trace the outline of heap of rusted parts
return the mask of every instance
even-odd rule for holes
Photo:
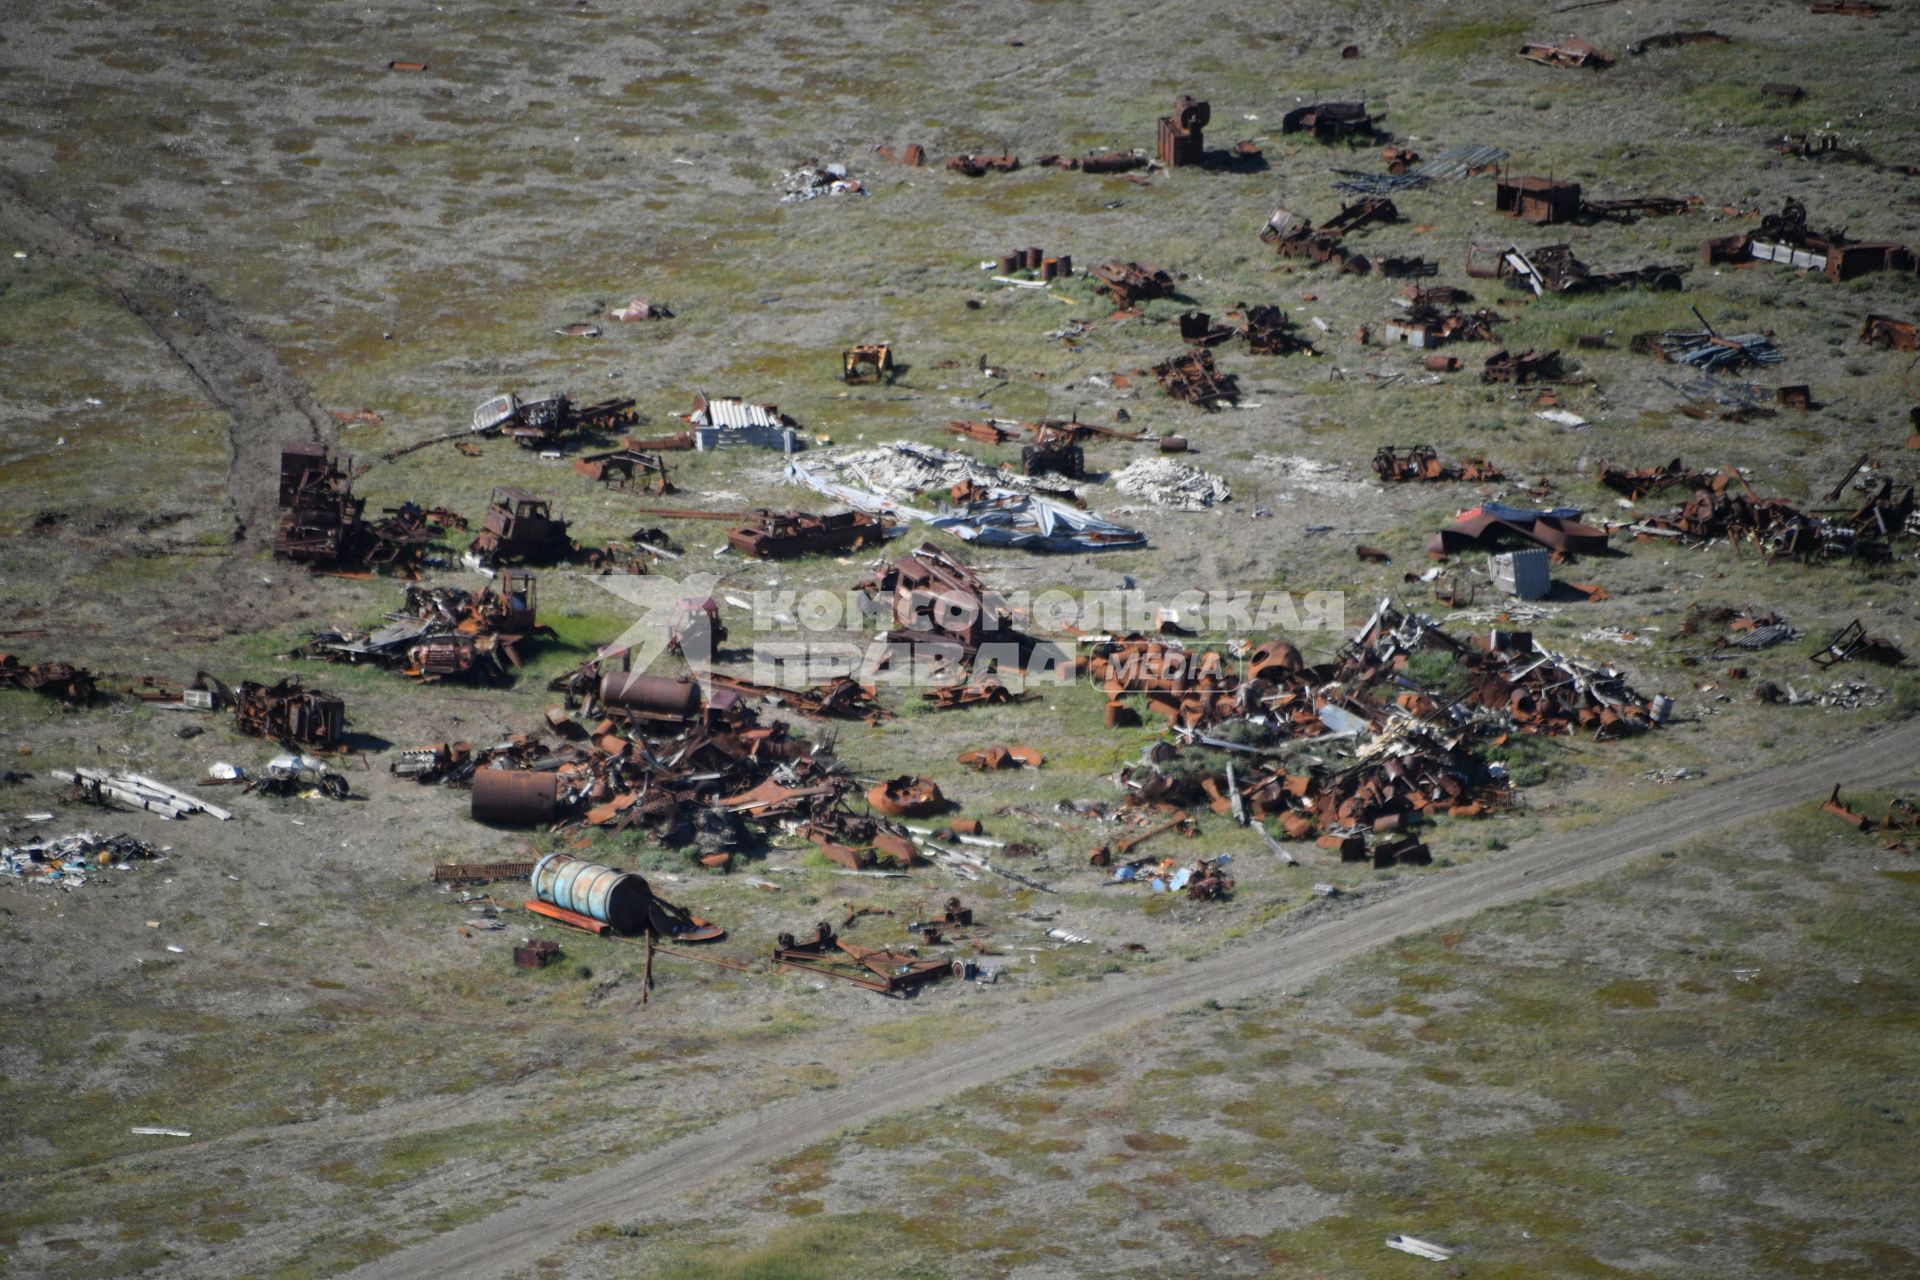
[[[620,449],[583,456],[574,460],[574,470],[592,480],[613,489],[644,492],[664,496],[675,492],[666,463],[657,453],[651,453],[623,445]]]
[[[861,684],[849,677],[842,676],[802,689],[764,684],[721,673],[708,673],[705,677],[710,684],[790,710],[811,719],[861,720],[873,725],[892,717],[892,713],[878,703],[876,686]]]
[[[323,444],[309,442],[289,444],[282,449],[279,480],[280,524],[275,536],[274,555],[323,571],[350,572],[389,568],[411,575],[446,529],[465,529],[468,523],[456,513],[440,508],[425,509],[410,501],[384,510],[382,519],[369,522],[365,517],[366,500],[352,493],[351,459],[337,462]]]
[[[1557,42],[1528,42],[1518,51],[1521,57],[1549,67],[1577,69],[1602,70],[1612,65],[1614,59],[1584,40],[1569,37]]]
[[[344,700],[321,690],[305,688],[297,678],[288,677],[269,686],[247,680],[220,701],[231,701],[237,730],[246,735],[274,740],[289,747],[312,751],[334,751],[346,749]],[[216,685],[216,691],[225,693],[224,687]]]
[[[1108,295],[1118,310],[1130,310],[1140,302],[1175,296],[1175,285],[1172,277],[1167,271],[1133,262],[1112,261],[1095,268],[1096,289]]]
[[[1412,285],[1402,294],[1408,304],[1405,310],[1389,318],[1386,327],[1390,339],[1418,349],[1434,347],[1452,341],[1497,341],[1495,326],[1505,322],[1506,318],[1486,307],[1470,313],[1457,306],[1449,306],[1449,302],[1463,291],[1444,286],[1427,290]]]
[[[921,144],[912,143],[906,145],[898,151],[886,144],[876,144],[872,149],[873,153],[886,160],[910,167],[922,167],[926,162],[926,150]]]
[[[1811,662],[1824,669],[1849,661],[1863,661],[1892,666],[1899,665],[1905,658],[1905,653],[1897,644],[1887,638],[1869,635],[1860,621],[1856,618],[1830,636],[1824,648],[1811,656]]]
[[[1800,201],[1788,200],[1779,213],[1765,215],[1757,232],[1707,240],[1702,246],[1701,257],[1706,263],[1770,261],[1803,269],[1823,269],[1828,278],[1837,282],[1884,270],[1912,273],[1920,269],[1920,256],[1906,244],[1854,241],[1842,230],[1812,231],[1807,224],[1807,210]]]
[[[745,522],[726,531],[727,544],[748,555],[763,559],[782,558],[815,553],[838,553],[883,543],[896,526],[881,517],[857,510],[818,514],[793,510],[779,512],[763,509],[751,512],[730,514],[745,517]]]
[[[1008,768],[1028,768],[1037,769],[1042,766],[1044,757],[1038,749],[1021,745],[996,744],[963,752],[958,757],[958,763],[980,771],[991,771]]]
[[[928,543],[906,555],[875,562],[859,587],[872,601],[886,601],[893,625],[884,638],[891,643],[910,646],[916,656],[936,660],[944,655],[955,668],[965,665],[984,645],[1009,646],[1011,651],[1026,652],[1034,642],[1013,626],[1011,611],[1003,599],[968,566]]]
[[[1182,339],[1194,346],[1214,346],[1237,337],[1245,337],[1250,353],[1262,355],[1319,354],[1301,333],[1286,312],[1277,306],[1261,305],[1247,308],[1244,314],[1244,324],[1238,327],[1223,322],[1217,324],[1207,312],[1184,313],[1177,318]]]
[[[1867,317],[1858,338],[1860,342],[1885,350],[1920,351],[1920,329],[1913,320],[1902,320],[1891,316],[1872,314]]]
[[[1286,113],[1282,119],[1282,133],[1304,132],[1322,142],[1375,134],[1378,130],[1374,119],[1361,102],[1321,102],[1298,107]]]
[[[1920,834],[1920,806],[1910,799],[1896,798],[1891,801],[1887,813],[1877,820],[1853,809],[1841,800],[1840,785],[1836,783],[1821,807],[1823,811],[1834,815],[1856,830],[1865,833],[1878,832],[1885,836],[1882,847],[1888,850],[1912,854],[1912,843]]]
[[[1221,373],[1216,366],[1210,350],[1201,347],[1173,357],[1152,367],[1152,372],[1162,389],[1172,397],[1211,410],[1223,403],[1237,401],[1238,391],[1234,375]]]
[[[1057,154],[1041,156],[1035,163],[1040,166],[1099,175],[1125,173],[1149,166],[1149,160],[1144,156],[1131,151],[1112,150],[1092,153],[1079,157],[1068,157]]]
[[[1909,525],[1915,513],[1915,487],[1896,491],[1891,480],[1882,476],[1849,513],[1829,515],[1806,515],[1784,499],[1760,497],[1736,469],[1722,468],[1675,513],[1647,517],[1632,527],[1642,541],[1669,536],[1700,544],[1722,539],[1756,545],[1768,561],[1788,559],[1814,560],[1843,557],[1886,558],[1889,540],[1912,533]],[[1826,496],[1836,502],[1844,490],[1844,483]]]
[[[425,682],[459,678],[489,681],[501,680],[523,665],[521,650],[528,640],[539,637],[556,638],[556,632],[537,621],[537,584],[533,575],[507,570],[498,581],[471,592],[455,587],[408,586],[402,609],[385,614],[390,625],[360,632],[320,631],[297,651],[300,655],[353,664],[370,663],[397,670],[401,675]]]
[[[1020,169],[1020,160],[1011,154],[989,155],[962,153],[950,157],[946,163],[946,169],[973,178],[983,177],[988,172],[1012,172]]]
[[[583,435],[605,433],[630,427],[639,421],[633,398],[614,398],[582,406],[577,405],[564,393],[526,402],[511,392],[486,400],[476,408],[471,425],[472,433],[505,435],[523,448],[542,452],[557,449]]]
[[[65,661],[53,660],[32,664],[24,664],[14,655],[0,652],[0,689],[8,688],[42,692],[55,697],[65,706],[76,706],[91,702],[97,690],[97,678],[93,672]]]
[[[1504,473],[1484,458],[1462,458],[1458,463],[1442,464],[1433,446],[1423,444],[1404,448],[1390,445],[1381,446],[1372,460],[1373,470],[1383,483],[1452,481],[1487,482],[1504,480]]]
[[[1481,376],[1482,382],[1520,385],[1550,381],[1559,377],[1562,370],[1559,350],[1540,351],[1530,349],[1517,355],[1504,350],[1495,353],[1487,358]]]
[[[1159,760],[1120,775],[1131,807],[1158,808],[1183,817],[1186,807],[1205,802],[1217,813],[1276,819],[1291,839],[1319,836],[1322,845],[1348,859],[1369,857],[1368,835],[1393,839],[1375,843],[1370,854],[1380,863],[1426,860],[1425,846],[1400,834],[1427,815],[1481,816],[1510,801],[1504,779],[1477,760],[1469,745],[1477,738],[1497,747],[1515,733],[1618,739],[1654,724],[1651,708],[1614,669],[1585,664],[1538,647],[1528,632],[1496,632],[1469,642],[1448,635],[1431,619],[1401,612],[1385,601],[1333,662],[1309,666],[1294,645],[1275,640],[1252,652],[1241,678],[1216,654],[1190,653],[1160,638],[1132,636],[1100,642],[1090,662],[1091,673],[1114,700],[1139,694],[1167,717],[1180,745],[1155,748]],[[1422,652],[1443,652],[1467,671],[1469,691],[1451,701],[1410,683],[1409,659]],[[1294,740],[1347,745],[1355,763],[1337,768],[1322,754],[1290,769],[1277,760]],[[1180,770],[1161,767],[1182,752],[1202,749],[1226,751],[1233,768]],[[1235,724],[1251,731],[1237,744],[1220,733]]]
[[[780,968],[834,978],[891,997],[905,998],[909,993],[928,982],[960,972],[964,976],[966,962],[949,958],[925,958],[913,950],[900,951],[862,946],[838,937],[829,922],[819,922],[812,937],[798,938],[787,932],[780,933],[771,957]]]
[[[1723,490],[1728,482],[1729,473],[1724,471],[1715,477],[1704,472],[1684,470],[1679,458],[1675,458],[1662,467],[1653,465],[1630,471],[1619,465],[1603,459],[1598,465],[1596,478],[1604,486],[1635,501],[1651,494],[1677,488],[1691,492],[1716,486]]]
[[[1342,272],[1364,274],[1373,268],[1368,259],[1346,248],[1342,242],[1345,235],[1375,224],[1393,223],[1399,219],[1397,208],[1390,199],[1382,196],[1365,196],[1342,208],[1322,226],[1316,228],[1310,220],[1285,208],[1276,209],[1260,233],[1261,242],[1272,245],[1278,255],[1284,258],[1305,258],[1315,265],[1333,261]]]

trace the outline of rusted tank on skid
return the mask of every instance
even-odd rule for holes
[[[697,718],[701,708],[701,689],[695,681],[685,679],[617,671],[604,673],[601,678],[599,694],[601,704],[608,710],[624,710],[645,718],[686,721]]]
[[[538,901],[603,922],[621,934],[636,934],[649,927],[652,898],[649,886],[641,876],[583,860],[568,854],[550,853],[537,862],[531,876],[531,885]]]

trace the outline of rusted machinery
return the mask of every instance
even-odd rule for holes
[[[1612,65],[1613,59],[1584,40],[1569,37],[1557,43],[1531,42],[1524,44],[1519,51],[1521,57],[1543,65],[1559,68],[1602,70]]]
[[[1018,644],[1023,638],[1014,629],[1006,603],[967,566],[929,543],[903,557],[878,562],[862,588],[872,599],[888,598],[894,627],[887,638],[910,643],[944,643],[969,656],[991,642]]]
[[[1531,349],[1515,355],[1502,349],[1487,358],[1481,376],[1483,382],[1521,385],[1547,381],[1559,376],[1561,369],[1560,353],[1556,350],[1541,352]]]
[[[357,567],[412,570],[445,530],[466,527],[465,519],[442,508],[426,509],[410,501],[383,511],[383,518],[370,522],[365,519],[365,499],[353,495],[351,472],[319,443],[294,443],[282,449],[279,482],[281,520],[275,536],[274,555],[320,570],[351,570]]]
[[[1086,475],[1084,450],[1075,440],[1074,433],[1044,424],[1036,427],[1035,442],[1021,449],[1021,473],[1030,477],[1057,475],[1071,479],[1080,479]]]
[[[96,693],[96,678],[93,672],[63,661],[54,660],[30,665],[22,664],[15,655],[0,652],[0,687],[42,692],[54,696],[67,705],[80,705],[91,701]]]
[[[304,688],[298,679],[289,677],[269,686],[250,681],[242,683],[235,692],[234,709],[236,729],[243,734],[275,740],[291,747],[325,751],[342,749],[345,742],[344,700],[322,691]]]
[[[896,374],[891,345],[887,343],[857,344],[843,352],[841,380],[848,384],[891,382]]]
[[[476,434],[501,434],[527,449],[542,451],[556,448],[580,434],[609,432],[630,427],[639,421],[633,398],[611,399],[584,406],[575,406],[570,397],[562,393],[532,401],[521,401],[516,394],[508,393],[488,399],[475,409],[470,430]]]
[[[574,550],[566,521],[552,516],[550,503],[521,487],[504,486],[493,489],[480,533],[470,545],[469,551],[487,567],[519,563],[551,563],[569,558]]]
[[[1252,354],[1281,356],[1295,353],[1318,354],[1312,344],[1301,335],[1285,311],[1274,305],[1255,305],[1246,310],[1246,323],[1241,331]]]
[[[1175,356],[1153,367],[1152,371],[1163,390],[1172,397],[1211,410],[1223,403],[1235,400],[1238,394],[1233,375],[1221,373],[1216,367],[1211,351],[1201,348]]]
[[[530,573],[503,570],[497,582],[470,593],[456,588],[408,587],[403,608],[387,614],[388,625],[359,632],[320,631],[298,651],[301,655],[354,664],[365,662],[397,669],[402,675],[428,682],[452,678],[500,680],[522,665],[521,646],[534,637],[554,638],[555,632],[537,621],[537,581]]]
[[[1495,212],[1537,225],[1572,222],[1578,219],[1582,210],[1582,187],[1578,182],[1535,176],[1512,177],[1502,174],[1495,181]]]
[[[818,553],[836,553],[879,544],[891,534],[895,528],[880,517],[855,510],[816,515],[795,510],[785,512],[759,511],[738,513],[746,522],[727,531],[726,542],[743,553],[762,559],[781,558]]]
[[[1097,267],[1093,273],[1098,283],[1097,288],[1108,295],[1118,309],[1127,310],[1144,301],[1173,297],[1175,292],[1173,279],[1166,271],[1137,263],[1113,261]]]
[[[1203,165],[1205,157],[1203,128],[1210,122],[1210,104],[1181,94],[1176,100],[1172,116],[1158,118],[1157,152],[1160,163],[1169,168]]]
[[[1885,350],[1914,351],[1920,350],[1920,333],[1915,326],[1917,322],[1884,315],[1874,314],[1867,317],[1858,338],[1860,342]]]
[[[949,158],[946,163],[946,169],[973,178],[983,177],[987,172],[1012,172],[1020,169],[1020,160],[1011,154],[989,155],[962,153]]]
[[[1920,268],[1920,256],[1904,243],[1855,241],[1842,230],[1815,232],[1809,229],[1807,208],[1800,201],[1788,200],[1778,214],[1765,214],[1757,232],[1707,240],[1700,253],[1705,262],[1769,261],[1805,270],[1821,269],[1836,283],[1881,270],[1913,272]]]
[[[1499,481],[1505,478],[1498,468],[1483,458],[1464,458],[1456,464],[1442,464],[1433,446],[1425,444],[1402,448],[1390,445],[1381,446],[1372,460],[1372,468],[1382,482]]]
[[[574,470],[592,480],[620,490],[645,492],[663,496],[674,492],[666,463],[658,454],[623,446],[619,449],[580,457],[574,460]]]

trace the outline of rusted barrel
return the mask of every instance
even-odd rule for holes
[[[471,816],[477,821],[493,825],[522,827],[539,825],[552,821],[558,794],[558,779],[554,773],[511,770],[482,769],[474,772],[471,791]]]
[[[1042,250],[1037,247],[1029,247],[1024,252],[1024,266],[1027,270],[1036,271],[1040,268],[1044,255]]]
[[[535,866],[530,879],[536,900],[603,922],[622,934],[636,934],[647,928],[650,887],[640,875],[585,861],[563,852],[546,854]]]
[[[655,716],[688,719],[697,716],[701,703],[700,687],[695,681],[630,672],[608,672],[601,677],[599,696],[603,707],[624,709]]]

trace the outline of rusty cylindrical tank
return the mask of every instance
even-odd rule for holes
[[[537,900],[603,922],[624,935],[642,932],[647,926],[651,894],[648,884],[640,875],[585,861],[566,853],[553,852],[538,860],[529,880]]]
[[[601,704],[609,709],[618,708],[654,716],[687,719],[697,716],[701,703],[700,685],[691,680],[629,672],[609,672],[602,675],[599,693]]]
[[[482,769],[474,772],[471,790],[471,815],[474,820],[492,825],[521,827],[541,825],[553,820],[558,794],[558,779],[554,773],[513,770]]]

